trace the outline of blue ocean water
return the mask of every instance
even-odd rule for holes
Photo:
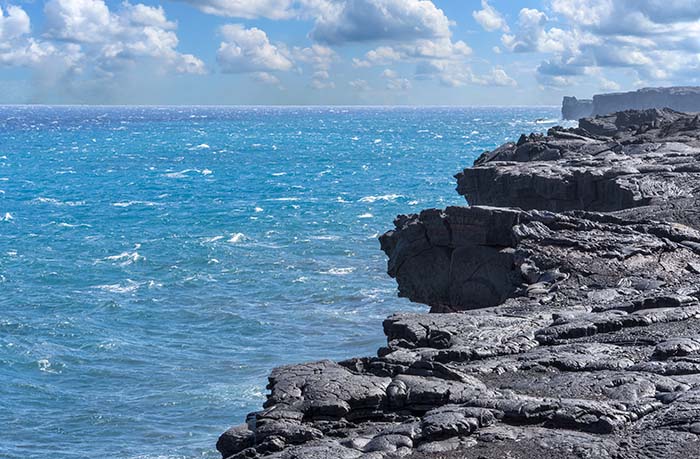
[[[469,165],[482,152],[530,131],[543,131],[557,122],[557,108],[211,108],[27,107],[0,107],[0,426],[0,457],[21,459],[49,455],[55,459],[93,457],[138,458],[219,458],[213,447],[219,434],[264,403],[266,377],[272,367],[287,363],[373,354],[384,341],[380,322],[393,311],[425,309],[396,298],[395,285],[387,275],[377,236],[391,227],[395,214],[464,203],[455,192],[452,174]]]

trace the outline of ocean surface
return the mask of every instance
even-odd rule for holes
[[[559,108],[398,108],[32,107],[0,107],[0,426],[0,458],[219,458],[214,448],[218,435],[264,403],[267,374],[274,365],[372,354],[385,342],[380,322],[392,312],[426,310],[396,297],[395,283],[385,273],[386,265],[376,237],[390,228],[396,214],[465,203],[454,191],[454,175],[484,151],[532,131],[543,131],[558,122]]]

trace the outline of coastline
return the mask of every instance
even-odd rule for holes
[[[700,280],[700,221],[695,211],[694,181],[700,177],[695,161],[700,152],[700,125],[698,118],[669,111],[650,110],[643,112],[626,112],[580,123],[587,129],[550,129],[547,137],[533,134],[484,155],[457,179],[473,207],[426,211],[396,219],[396,229],[382,236],[382,247],[389,257],[389,274],[397,279],[400,295],[450,314],[398,314],[383,323],[388,343],[376,356],[335,363],[328,361],[282,367],[272,372],[265,409],[248,417],[248,423],[225,432],[217,445],[223,457],[335,458],[434,457],[478,451],[481,457],[534,457],[545,453],[553,457],[641,457],[652,443],[659,445],[654,457],[683,457],[700,450],[696,375],[700,375],[700,341],[694,338],[700,318],[700,292],[693,288]]]

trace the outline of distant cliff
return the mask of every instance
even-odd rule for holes
[[[562,113],[563,119],[570,120],[576,120],[591,116],[593,109],[593,100],[589,99],[578,99],[575,97],[564,97],[562,108]]]
[[[632,109],[669,108],[684,112],[700,112],[700,87],[671,87],[667,88],[646,88],[630,92],[595,95],[592,100],[580,100],[573,97],[565,97],[562,106],[562,114],[564,119],[574,120],[593,115],[605,115],[620,111]]]

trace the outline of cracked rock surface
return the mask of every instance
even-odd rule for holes
[[[548,136],[530,136],[481,156],[474,167],[459,175],[459,190],[476,206],[435,209],[397,218],[394,229],[381,237],[381,246],[389,258],[388,273],[397,280],[400,295],[431,307],[432,314],[394,314],[383,323],[388,344],[375,355],[338,362],[326,361],[280,367],[270,375],[268,400],[261,411],[249,415],[246,424],[229,429],[216,445],[224,458],[424,458],[564,458],[659,459],[700,457],[700,235],[695,194],[700,177],[700,124],[696,117],[666,110],[621,113],[581,122],[581,129],[553,129]]]

